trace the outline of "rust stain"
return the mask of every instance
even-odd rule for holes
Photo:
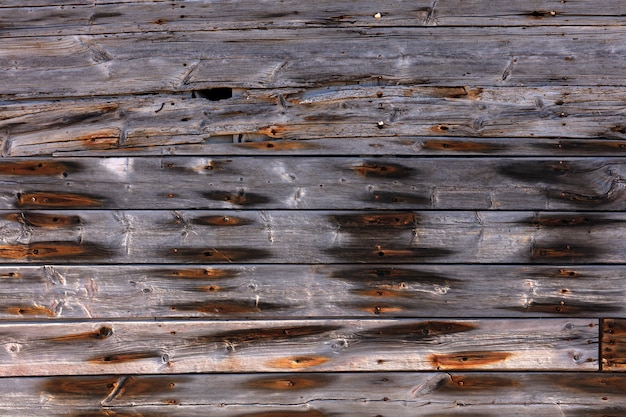
[[[450,131],[450,127],[447,125],[441,124],[437,124],[439,125],[435,125],[430,128],[431,131],[437,134],[442,134],[451,132]]]
[[[116,399],[121,401],[128,400],[138,396],[149,395],[153,396],[159,394],[166,394],[174,392],[178,386],[178,385],[189,381],[189,378],[175,376],[177,377],[163,376],[130,376],[119,390]]]
[[[26,244],[0,245],[0,258],[20,260],[57,259],[64,259],[76,257],[87,257],[91,258],[109,255],[107,251],[101,249],[94,245],[65,242],[36,242],[38,243]]]
[[[371,297],[390,298],[394,298],[411,297],[413,294],[406,291],[377,288],[371,289],[356,289],[351,291],[351,293],[361,296]]]
[[[238,247],[218,248],[173,248],[167,251],[165,255],[170,256],[174,255],[191,260],[198,261],[207,261],[219,263],[248,262],[254,260],[270,258],[271,252],[263,249],[245,248]],[[1,256],[1,246],[0,248],[0,258]]]
[[[316,149],[319,147],[310,143],[306,143],[302,141],[297,141],[274,141],[252,142],[246,142],[237,144],[237,146],[247,148],[258,150],[279,151],[290,151],[305,150]]]
[[[445,98],[462,98],[467,96],[468,92],[466,87],[460,87],[432,87],[428,88],[428,87],[423,90],[427,92],[428,96],[434,97]]]
[[[287,127],[283,125],[273,125],[265,127],[264,127],[258,130],[257,133],[268,136],[268,137],[273,138],[283,138],[285,134],[287,131]]]
[[[434,139],[430,140],[426,140],[423,144],[421,148],[431,150],[453,151],[460,152],[471,152],[484,153],[497,152],[505,150],[506,146],[502,144],[497,144],[480,142],[462,141]]]
[[[84,147],[92,149],[108,149],[112,147],[117,147],[119,144],[120,130],[114,128],[112,129],[105,129],[100,131],[78,136],[70,139],[73,141],[82,142]]]
[[[138,413],[132,413],[124,412],[122,413],[110,410],[103,410],[105,411],[97,410],[91,411],[81,411],[76,414],[67,414],[66,417],[164,417],[163,413],[148,413],[144,412]]]
[[[373,200],[377,203],[390,204],[407,204],[425,206],[430,206],[431,202],[430,197],[409,193],[394,192],[380,191],[375,191],[370,198],[366,199],[368,202]]]
[[[112,354],[108,355],[95,357],[88,360],[90,363],[99,364],[117,364],[136,361],[147,359],[157,359],[161,360],[161,354],[157,352],[129,352],[127,353]]]
[[[46,378],[41,386],[43,391],[49,394],[56,395],[84,397],[96,397],[105,398],[118,384],[118,378],[111,376],[104,377],[100,376],[93,376],[91,377],[60,377]]]
[[[272,360],[267,362],[267,366],[274,368],[283,369],[297,369],[308,368],[321,365],[328,362],[330,359],[324,356],[293,356],[291,357],[281,358]]]
[[[359,165],[352,166],[351,169],[356,172],[358,176],[369,178],[369,177],[378,178],[390,178],[394,179],[409,178],[415,173],[415,169],[395,163],[386,163],[374,161],[367,161]]]
[[[99,207],[103,206],[103,200],[97,197],[79,194],[63,193],[31,192],[17,193],[17,201],[16,205],[19,207],[44,207],[67,208]]]
[[[22,276],[19,272],[15,272],[11,271],[13,272],[1,273],[0,274],[0,278],[19,279],[23,278],[22,277]]]
[[[592,218],[588,216],[576,215],[574,216],[548,216],[534,217],[528,220],[534,226],[557,227],[572,226],[589,226],[595,224]]]
[[[248,388],[273,391],[297,391],[322,388],[328,386],[332,383],[332,378],[326,375],[321,374],[303,376],[297,375],[292,375],[277,377],[267,377],[259,378],[249,381],[244,385]]]
[[[544,303],[530,302],[527,306],[513,307],[509,307],[505,309],[523,312],[550,313],[577,315],[583,315],[593,313],[614,313],[622,310],[622,306],[597,303],[571,302],[560,301],[562,302]],[[569,293],[567,289],[562,289],[561,293]]]
[[[556,247],[533,247],[531,251],[531,259],[535,260],[548,259],[571,258],[591,258],[596,255],[598,248],[592,247],[576,246],[565,244],[567,245],[559,245]]]
[[[399,313],[405,310],[403,307],[384,305],[379,304],[374,306],[368,305],[363,304],[365,303],[357,303],[353,306],[362,311],[376,315],[380,315],[389,314]]]
[[[228,215],[222,216],[206,216],[198,217],[193,219],[193,223],[200,225],[215,226],[241,226],[253,224],[254,220],[246,218]]]
[[[505,361],[514,354],[508,352],[476,351],[471,351],[469,352],[465,352],[446,354],[434,354],[429,357],[430,363],[438,370],[470,369],[474,369]]]
[[[265,311],[273,311],[288,308],[286,305],[262,302],[257,303],[256,300],[248,301],[224,300],[217,300],[215,301],[211,301],[172,305],[170,308],[171,311],[177,311],[194,312],[206,314],[244,314],[259,313]]]
[[[169,272],[169,274],[178,278],[193,279],[213,279],[232,278],[238,276],[240,272],[233,270],[229,270],[210,268],[201,268],[199,269],[182,269]]]
[[[214,191],[203,193],[204,197],[214,201],[220,201],[239,206],[246,206],[266,204],[272,201],[269,197],[256,193],[247,193],[241,190],[239,192],[233,193],[226,191]]]
[[[438,273],[429,271],[417,270],[405,268],[384,268],[359,268],[333,271],[331,277],[337,279],[341,279],[358,282],[380,282],[385,283],[394,287],[406,288],[406,282],[412,282],[424,284],[447,284],[454,283],[459,284],[460,280]]]
[[[247,345],[259,343],[270,343],[321,335],[334,331],[340,328],[339,326],[332,326],[313,325],[309,326],[287,327],[248,329],[230,331],[212,334],[202,337],[205,342],[221,342],[236,345]]]
[[[440,336],[467,332],[479,328],[476,324],[467,322],[449,321],[427,321],[407,324],[395,325],[376,328],[359,333],[358,335],[364,339],[375,339],[395,341],[400,340],[414,342],[412,341],[432,340]]]
[[[330,221],[338,224],[342,227],[358,228],[369,227],[394,228],[413,228],[419,221],[419,216],[411,212],[386,212],[384,213],[361,214],[349,215],[332,215],[328,217]]]
[[[104,340],[108,338],[113,335],[113,329],[108,326],[103,326],[99,329],[94,331],[75,334],[71,334],[47,339],[53,342],[78,342],[83,341]]]
[[[519,382],[511,378],[492,375],[482,375],[467,374],[463,375],[452,375],[450,379],[446,381],[447,383],[441,386],[441,391],[457,391],[461,390],[466,391],[489,391],[501,389],[507,389],[520,386]]]
[[[559,269],[558,271],[558,275],[561,276],[571,277],[575,277],[579,276],[579,273],[577,271],[568,269]]]
[[[63,162],[47,160],[21,160],[17,161],[4,161],[0,162],[0,175],[33,176],[65,176],[71,173],[79,171],[79,164],[72,162]]]
[[[626,320],[620,319],[603,319],[601,322],[602,335],[601,340],[602,370],[623,370],[626,364]]]
[[[23,316],[40,316],[55,317],[56,313],[50,309],[46,307],[40,306],[23,306],[21,307],[8,307],[6,310],[9,314]]]
[[[49,214],[29,212],[24,212],[20,213],[12,213],[4,216],[5,219],[34,227],[57,229],[73,227],[81,224],[81,220],[79,216],[71,216],[55,214]]]

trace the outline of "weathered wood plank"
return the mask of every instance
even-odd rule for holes
[[[527,158],[409,158],[269,157],[251,157],[66,158],[8,159],[0,160],[0,181],[3,186],[0,196],[0,209],[26,210],[39,209],[140,209],[148,207],[155,209],[412,209],[540,210],[613,211],[626,209],[625,192],[626,158],[571,158],[567,159]],[[593,224],[598,215],[583,216],[574,214],[561,225],[585,226]],[[33,227],[46,219],[28,218],[35,215],[24,214],[14,220]],[[442,146],[439,140],[424,141],[425,146]],[[225,226],[229,223],[217,221],[212,226]]]
[[[290,0],[278,3],[247,0],[221,0],[217,1],[194,1],[183,4],[141,1],[73,2],[3,2],[0,6],[3,10],[0,20],[0,37],[82,34],[100,34],[167,31],[188,32],[203,30],[222,30],[266,28],[353,27],[468,26],[549,26],[572,25],[625,25],[626,8],[620,0],[604,0],[600,6],[592,0],[573,1],[545,0],[528,4],[499,0],[486,3],[478,1],[440,0],[433,6],[432,0],[401,0],[388,5],[372,0],[363,0],[358,3],[323,0],[303,6],[301,2]]]
[[[0,376],[40,375],[72,375],[140,373],[235,372],[353,371],[470,370],[551,370],[592,371],[598,369],[598,321],[590,319],[446,320],[361,320],[237,321],[157,321],[145,322],[0,324],[0,331],[5,349],[0,352]]]
[[[522,373],[503,372],[499,373],[377,373],[324,373],[233,375],[214,374],[194,375],[63,377],[33,378],[13,378],[11,384],[0,384],[0,410],[12,410],[11,415],[23,416],[27,409],[33,412],[28,416],[116,416],[120,415],[143,416],[161,415],[186,416],[217,415],[231,416],[236,415],[321,417],[328,416],[358,416],[375,414],[414,417],[416,409],[426,416],[476,415],[595,416],[602,412],[609,416],[626,406],[624,387],[626,383],[622,374]],[[40,405],[45,398],[45,406]]]
[[[129,94],[200,89],[213,87],[258,88],[300,87],[365,82],[375,82],[456,86],[460,83],[476,86],[625,85],[621,64],[626,42],[626,28],[618,26],[578,27],[538,28],[528,31],[523,28],[424,28],[300,29],[297,36],[289,29],[209,32],[167,33],[9,38],[3,40],[0,83],[4,86],[1,99]]]
[[[601,327],[602,332],[601,345],[602,370],[609,371],[622,371],[626,370],[626,320],[617,318],[608,318],[601,321]]]
[[[109,98],[8,103],[0,105],[0,129],[3,156],[25,156],[77,151],[104,151],[121,148],[130,154],[140,154],[158,147],[160,153],[170,153],[173,146],[188,145],[201,146],[201,153],[300,152],[321,154],[335,152],[347,154],[388,153],[429,154],[455,153],[502,154],[589,153],[594,151],[608,153],[623,152],[626,133],[623,104],[626,99],[626,91],[622,88],[547,87],[537,88],[508,87],[504,88],[361,86],[354,86],[328,88],[228,91],[232,98],[215,101],[184,94],[126,97],[113,100]],[[445,148],[439,137],[508,138],[494,141],[466,141],[465,146]],[[295,139],[351,138],[360,139],[336,141],[344,148],[326,148],[323,141],[283,142]],[[528,139],[524,148],[509,139],[516,138],[560,138],[561,146]],[[596,144],[566,141],[562,138],[604,138]],[[415,136],[430,137],[434,139],[415,141]],[[379,136],[400,137],[381,140]]]
[[[278,265],[220,266],[204,265],[196,267],[163,265],[137,266],[48,266],[0,267],[0,316],[1,320],[100,319],[117,319],[213,317],[222,319],[243,318],[410,317],[460,318],[465,317],[602,317],[623,313],[622,300],[626,290],[622,277],[626,274],[626,267],[587,266],[571,267],[455,265],[360,266],[348,265]]]
[[[243,406],[221,407],[193,406],[182,407],[173,405],[167,408],[163,406],[127,407],[110,409],[91,407],[65,411],[43,407],[25,409],[20,407],[7,409],[0,407],[0,411],[13,417],[32,417],[36,416],[57,417],[203,417],[208,415],[223,417],[358,417],[370,415],[380,416],[415,417],[417,407],[420,416],[429,417],[500,417],[504,415],[508,417],[527,417],[531,416],[554,417],[621,417],[626,411],[625,407],[589,406],[572,406],[565,404],[553,403],[549,405],[519,404],[496,405],[484,404],[467,404],[461,403],[453,405],[429,404],[403,404],[363,400],[355,403],[348,402],[344,404],[338,401],[316,402],[312,405],[299,406],[285,405],[272,407],[250,404]]]
[[[9,263],[49,264],[54,263],[169,263],[173,264],[240,263],[509,263],[553,264],[625,263],[626,243],[623,238],[626,213],[547,213],[458,211],[402,212],[314,211],[115,211],[85,210],[83,211],[37,212],[35,219],[43,219],[43,226],[28,218],[30,212],[1,212],[0,260]],[[251,193],[237,198],[261,198]],[[71,195],[73,199],[83,198],[91,201],[89,197]],[[52,201],[67,201],[68,197],[63,197]]]

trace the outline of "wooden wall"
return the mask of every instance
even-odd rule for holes
[[[358,0],[194,0],[0,0],[0,414],[14,416],[113,417],[548,416],[624,416],[626,410],[626,321],[624,317],[626,286],[626,3],[622,0]]]

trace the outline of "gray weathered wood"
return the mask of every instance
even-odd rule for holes
[[[377,373],[322,373],[235,375],[212,374],[186,375],[14,378],[11,384],[0,384],[0,410],[11,410],[10,414],[18,416],[119,415],[170,415],[174,416],[247,415],[255,411],[261,416],[294,416],[298,417],[359,416],[375,413],[398,416],[415,416],[416,409],[423,415],[487,415],[593,416],[614,413],[626,406],[624,391],[625,383],[623,374],[523,373],[502,372],[498,373]]]
[[[580,266],[576,267],[445,265],[368,266],[358,265],[258,265],[238,266],[222,265],[180,266],[162,265],[140,266],[48,266],[0,267],[0,316],[1,320],[100,319],[186,318],[190,317],[245,318],[406,317],[600,317],[623,314],[624,309],[622,301],[626,290],[622,277],[626,274],[624,266]]]
[[[7,159],[0,161],[0,208],[21,210],[44,209],[140,209],[148,207],[155,209],[413,209],[542,210],[613,211],[626,209],[625,192],[626,158],[571,158],[567,159],[527,158],[350,158],[326,157],[169,157],[147,158],[121,158]],[[571,222],[580,227],[594,222],[595,215],[589,218],[572,216]],[[19,220],[29,225],[27,215]],[[34,219],[34,223],[47,221]]]
[[[601,4],[593,0],[573,1],[547,0],[530,2],[491,1],[487,4],[478,0],[443,0],[397,1],[387,4],[369,0],[362,0],[358,2],[319,0],[304,7],[300,1],[266,2],[237,0],[213,2],[197,1],[167,5],[162,2],[134,1],[119,1],[95,2],[73,1],[71,5],[66,2],[43,1],[39,2],[8,1],[0,4],[3,12],[0,16],[0,37],[32,36],[68,34],[99,34],[166,31],[187,32],[210,30],[254,29],[259,27],[296,29],[316,27],[469,26],[515,26],[624,25],[626,8],[621,0],[603,0]]]
[[[129,373],[353,371],[468,370],[494,369],[503,370],[565,370],[592,371],[598,369],[598,320],[587,319],[448,320],[386,320],[213,321],[164,321],[144,322],[0,324],[4,348],[0,353],[0,376],[114,374]]]
[[[551,264],[625,263],[626,243],[623,238],[626,213],[581,214],[556,212],[548,213],[471,211],[384,212],[332,211],[114,211],[85,210],[84,211],[38,212],[32,215],[9,212],[0,213],[1,240],[0,258],[3,262],[40,264],[61,263],[191,263],[195,264],[218,263],[511,263]],[[38,228],[37,218],[51,226]]]
[[[542,87],[538,88],[506,88],[358,86],[345,87],[263,90],[234,90],[232,99],[211,101],[198,96],[194,99],[191,93],[128,97],[113,100],[109,98],[7,103],[0,105],[0,135],[3,156],[26,156],[78,151],[92,152],[119,149],[136,155],[155,150],[167,155],[174,146],[195,145],[198,153],[275,153],[279,152],[364,154],[373,153],[443,154],[533,154],[558,153],[623,152],[623,141],[626,137],[623,103],[626,99],[626,90],[619,88]],[[438,136],[491,138],[491,141],[469,141],[465,146],[444,148]],[[603,138],[598,147],[586,142],[571,144],[562,138]],[[319,139],[344,138],[328,149],[324,141],[284,142],[293,139]],[[561,148],[533,138],[561,138]],[[522,149],[511,138],[531,138]],[[433,139],[415,140],[414,135]],[[380,136],[392,137],[381,141]]]
[[[517,28],[372,28],[352,29],[316,28],[299,30],[297,36],[287,29],[209,32],[165,33],[9,38],[3,40],[0,82],[4,87],[0,98],[33,98],[129,94],[170,91],[184,91],[213,87],[249,88],[316,87],[374,82],[455,86],[462,84],[476,86],[625,85],[621,63],[626,43],[626,28],[618,26],[599,27]]]

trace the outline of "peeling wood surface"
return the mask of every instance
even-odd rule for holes
[[[226,321],[202,322],[176,321],[152,322],[0,324],[0,333],[5,341],[0,363],[0,375],[56,375],[61,368],[65,375],[137,373],[240,372],[349,371],[470,370],[474,369],[529,370],[535,369],[592,371],[597,369],[598,320],[586,319],[502,320],[388,320],[376,320]]]
[[[24,321],[58,319],[97,319],[204,318],[227,319],[237,318],[268,319],[276,318],[425,317],[448,318],[479,317],[603,317],[623,314],[624,308],[620,300],[626,291],[622,278],[626,273],[624,266],[564,266],[456,265],[220,265],[90,266],[20,266],[0,268],[0,317],[6,321]]]
[[[621,158],[499,158],[469,159],[465,157],[449,158],[412,158],[258,157],[199,157],[23,159],[9,158],[0,160],[0,181],[4,185],[0,195],[0,209],[140,209],[148,207],[155,209],[362,209],[396,210],[401,209],[551,210],[613,211],[626,209],[625,192],[626,163]],[[599,216],[574,214],[571,221],[563,220],[562,225],[592,225]],[[455,143],[441,140],[426,140],[423,147],[451,149]],[[242,225],[213,219],[200,224],[217,226]],[[22,222],[31,225],[38,222],[29,218],[38,215],[26,213]],[[81,220],[75,216],[67,226],[78,226]],[[59,217],[55,226],[64,226]]]
[[[624,205],[626,3],[620,0],[534,0],[525,2],[462,0],[335,1],[167,0],[1,0],[0,11],[0,414],[16,416],[111,417],[223,417],[438,416],[626,416],[623,349]]]

